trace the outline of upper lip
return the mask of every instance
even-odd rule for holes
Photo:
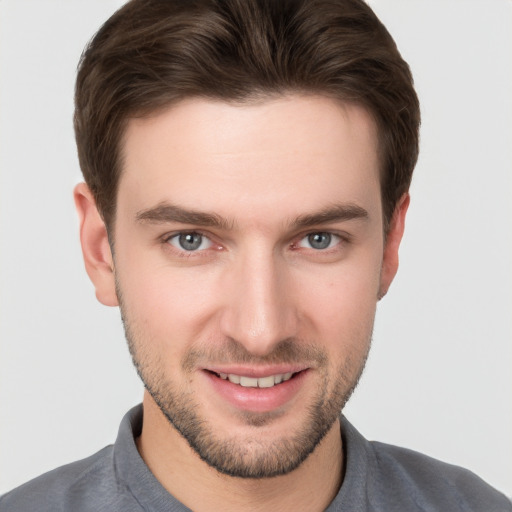
[[[294,364],[280,364],[282,365],[262,366],[232,365],[214,365],[203,368],[205,370],[219,374],[222,373],[256,378],[260,378],[289,373],[296,373],[307,369],[308,365]]]

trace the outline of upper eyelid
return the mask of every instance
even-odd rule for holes
[[[342,230],[324,229],[320,228],[321,229],[315,229],[311,230],[303,231],[294,236],[292,240],[298,241],[308,236],[319,233],[325,233],[336,236],[343,241],[347,242],[351,242],[355,238],[351,234],[347,232]]]
[[[168,233],[159,238],[159,244],[172,254],[175,257],[190,259],[212,257],[211,249],[215,246],[219,245],[209,237],[197,230],[182,230],[177,232]],[[189,234],[196,233],[207,239],[210,243],[208,247],[202,249],[188,250],[184,248],[177,247],[169,241],[184,234]]]
[[[182,229],[170,232],[167,232],[157,238],[161,239],[163,241],[167,241],[177,236],[182,235],[191,234],[195,233],[207,238],[211,241],[213,241],[213,235],[206,233],[202,230],[196,229]]]
[[[206,235],[198,230],[179,230],[181,231],[169,232],[159,237],[158,238],[158,243],[166,247],[171,250],[177,254],[181,253],[185,254],[189,257],[193,257],[193,255],[199,256],[201,254],[205,254],[209,250],[215,245],[218,245],[210,236]],[[190,234],[195,233],[200,235],[208,240],[210,245],[206,248],[198,250],[193,250],[189,251],[183,248],[176,247],[171,241],[173,239],[182,235]]]
[[[337,238],[337,242],[333,247],[329,247],[325,249],[322,249],[322,251],[326,251],[334,249],[340,244],[348,242],[348,240],[347,240],[340,235],[336,233],[325,231],[314,231],[307,234],[306,235],[296,239],[298,241],[293,243],[293,245],[297,245],[301,243],[303,240],[307,239],[310,235],[319,234],[328,234],[333,237]],[[315,249],[316,252],[320,249]]]

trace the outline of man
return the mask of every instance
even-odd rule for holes
[[[143,406],[131,411],[123,421],[116,444],[87,459],[52,472],[6,495],[0,503],[3,510],[263,510],[511,510],[505,498],[469,473],[398,448],[366,442],[340,414],[363,369],[369,348],[376,303],[385,295],[397,270],[399,247],[409,200],[408,189],[417,154],[419,111],[410,73],[385,29],[363,2],[149,2],[131,1],[104,25],[83,56],[77,82],[75,123],[80,160],[86,182],[75,189],[86,268],[102,304],[120,305],[130,351],[146,389]]]

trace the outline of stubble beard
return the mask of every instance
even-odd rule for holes
[[[220,359],[236,363],[273,363],[314,361],[321,376],[321,384],[307,411],[304,419],[296,431],[276,439],[268,440],[261,436],[253,435],[249,438],[241,436],[234,427],[233,432],[222,432],[225,437],[220,437],[205,418],[201,418],[199,405],[193,393],[179,388],[167,375],[158,358],[154,358],[144,349],[146,345],[140,332],[132,326],[126,316],[125,308],[120,304],[122,318],[129,349],[135,368],[145,387],[170,424],[175,428],[204,462],[221,473],[234,477],[253,479],[269,478],[289,473],[299,467],[315,449],[333,426],[357,385],[365,365],[370,345],[369,340],[364,340],[368,348],[356,361],[347,360],[338,366],[334,380],[328,378],[327,355],[314,345],[306,345],[293,340],[283,340],[269,356],[254,358],[239,343],[227,339],[223,350],[216,349],[216,361]],[[279,414],[274,412],[263,413],[241,412],[240,417],[246,424],[256,428],[264,428],[273,422]],[[199,358],[211,357],[211,353],[190,351],[181,362],[182,369],[187,372]]]

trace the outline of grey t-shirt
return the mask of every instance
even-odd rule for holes
[[[392,512],[435,511],[512,512],[512,505],[507,498],[467,470],[441,462],[412,451],[376,442],[368,442],[343,416],[342,421],[342,433],[346,458],[346,474],[340,490],[326,512]],[[139,405],[128,412],[122,421],[116,442],[88,458],[53,470],[13,490],[0,498],[0,512],[108,512],[184,512],[189,510],[165,490],[149,470],[137,451],[134,439],[140,434],[142,425],[142,406]]]

